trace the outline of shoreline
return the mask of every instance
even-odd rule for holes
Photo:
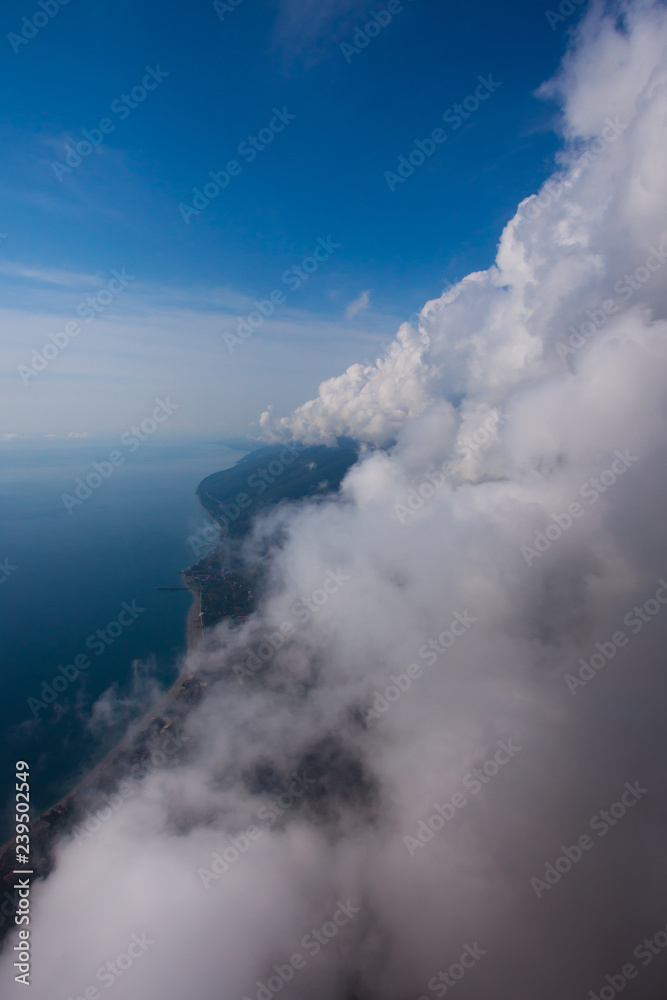
[[[182,571],[181,575],[192,596],[192,603],[188,611],[186,622],[186,656],[196,648],[202,640],[203,636],[203,628],[201,622],[201,592],[188,584],[184,575],[186,571]]]
[[[155,706],[128,728],[122,739],[110,749],[100,761],[82,777],[70,791],[40,815],[44,815],[56,807],[64,804],[94,778],[99,773],[106,769],[114,760],[150,723],[160,708]],[[186,643],[184,667],[187,663],[187,657],[202,639],[200,619],[201,600],[199,592],[188,587],[193,597],[193,602],[188,612],[186,623]],[[182,669],[173,682],[165,691],[161,699],[161,706],[166,708],[166,703],[174,698],[183,684],[192,676],[186,669]]]
[[[41,824],[42,818],[56,808],[64,807],[68,802],[82,792],[87,785],[94,784],[96,777],[110,767],[121,753],[128,748],[141,732],[147,728],[155,716],[161,709],[155,706],[128,728],[121,740],[106,753],[103,758],[83,775],[70,790],[53,803],[40,812],[39,816],[31,824],[31,830]],[[192,596],[192,603],[187,612],[185,634],[186,644],[183,667],[171,685],[165,690],[161,700],[162,707],[166,709],[167,703],[175,698],[183,684],[193,676],[186,670],[188,656],[202,642],[203,632],[201,624],[201,592],[186,584]],[[10,849],[14,847],[14,837],[0,847],[0,858]],[[185,582],[184,574],[186,570],[180,572]]]

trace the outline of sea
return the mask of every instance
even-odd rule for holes
[[[108,455],[110,449],[81,440],[36,444],[13,440],[0,443],[0,676],[3,696],[0,701],[0,844],[11,836],[15,765],[20,759],[30,766],[32,820],[69,790],[118,741],[129,718],[142,714],[142,692],[155,683],[167,688],[179,674],[186,647],[186,620],[192,598],[188,591],[158,591],[158,587],[182,587],[180,571],[200,558],[210,537],[211,520],[199,504],[194,490],[205,476],[232,466],[244,453],[208,440],[158,446],[146,443],[107,475],[87,494],[79,487],[80,504],[65,503],[63,495],[76,498],[77,480],[85,480]],[[77,663],[89,663],[74,678]]]

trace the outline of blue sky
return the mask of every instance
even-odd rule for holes
[[[171,393],[181,406],[169,434],[246,433],[268,403],[283,413],[316,394],[318,382],[376,354],[412,312],[464,274],[490,265],[503,224],[550,172],[558,144],[556,107],[535,98],[534,90],[556,70],[580,10],[552,30],[542,5],[393,0],[394,15],[359,52],[341,51],[384,5],[341,0],[319,3],[288,0],[245,0],[219,15],[212,3],[144,3],[69,0],[25,45],[9,39],[40,9],[36,0],[12,0],[3,7],[0,195],[1,378],[4,398],[0,435],[88,434],[112,438],[153,407],[156,395]],[[16,371],[68,321],[88,295],[100,293],[123,267],[133,278],[28,385]],[[233,352],[222,336],[276,288],[286,293],[273,315]],[[441,125],[447,137],[415,172],[392,190],[384,175]],[[179,205],[192,205],[193,193],[234,158],[242,167],[220,194],[186,223]],[[79,165],[59,177],[53,166],[105,118],[113,127]],[[500,86],[458,127],[443,123],[443,112],[468,98],[488,75]],[[330,238],[339,245],[297,289],[284,283],[282,276]],[[275,110],[294,116],[253,159],[238,152],[239,144],[276,122]],[[121,102],[147,77],[147,66],[163,77],[138,101]]]

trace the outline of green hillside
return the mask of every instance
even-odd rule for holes
[[[228,536],[240,538],[249,530],[252,519],[263,509],[284,500],[296,500],[311,497],[322,497],[338,489],[346,473],[358,458],[358,447],[352,440],[340,438],[336,447],[318,446],[305,446],[299,443],[272,445],[254,451],[244,457],[231,468],[207,477],[198,485],[197,494],[202,505]]]

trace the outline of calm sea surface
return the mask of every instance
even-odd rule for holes
[[[0,580],[3,561],[8,559],[11,573],[0,586],[0,746],[0,842],[11,836],[9,801],[13,789],[15,761],[23,759],[30,763],[34,817],[68,790],[86,768],[102,756],[120,735],[120,722],[90,728],[91,707],[114,684],[119,696],[130,694],[134,662],[144,663],[165,687],[176,677],[185,648],[185,624],[191,597],[185,592],[157,592],[157,586],[182,586],[178,572],[198,558],[187,539],[210,523],[193,493],[203,477],[232,465],[242,454],[217,444],[204,442],[168,447],[143,445],[107,478],[84,503],[67,513],[61,494],[73,492],[76,478],[93,472],[92,462],[105,460],[110,448],[77,441],[48,448],[26,447],[18,440],[0,445]],[[79,653],[88,656],[91,666],[59,693],[56,701],[34,715],[27,698],[42,699],[42,683],[60,675],[57,666],[71,664]],[[143,611],[122,618],[129,623],[109,645],[93,635],[118,619],[125,603],[134,607]]]

